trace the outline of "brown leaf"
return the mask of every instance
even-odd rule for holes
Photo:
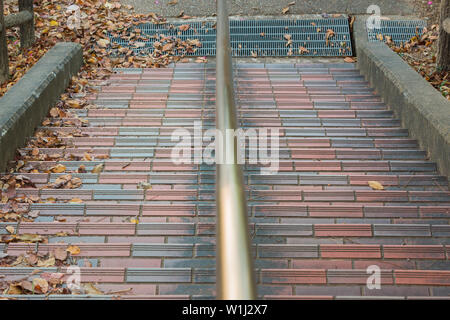
[[[53,252],[54,255],[56,259],[62,261],[66,260],[67,256],[67,251],[64,249],[60,248],[56,248]]]
[[[329,43],[329,39],[335,36],[335,34],[334,30],[330,29],[329,28],[326,32],[325,41],[326,39],[326,43],[327,47]]]
[[[190,25],[188,24],[184,24],[186,25],[181,25],[178,27],[180,31],[186,31],[190,29]]]
[[[39,149],[37,148],[33,148],[31,154],[31,155],[36,157],[37,156],[39,155]]]
[[[39,260],[36,254],[29,254],[26,258],[27,262],[31,265],[35,265]]]
[[[305,53],[309,53],[310,51],[304,47],[302,46],[300,46],[299,49],[299,54],[301,55]]]
[[[282,9],[282,14],[287,14],[289,12],[290,8],[289,6]]]
[[[42,278],[34,278],[32,284],[33,282],[34,289],[39,292],[44,294],[48,292],[49,286],[47,280],[46,280]]]
[[[33,291],[33,284],[29,281],[28,281],[25,280],[20,282],[20,286],[25,290],[29,291]]]
[[[59,116],[59,109],[57,107],[53,107],[50,111],[50,115],[54,118],[60,117]]]
[[[351,57],[347,57],[343,60],[346,62],[349,63],[353,63],[356,61]]]

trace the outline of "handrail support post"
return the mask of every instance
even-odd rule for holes
[[[32,15],[32,19],[27,22],[20,25],[20,34],[21,48],[24,49],[31,47],[33,45],[35,36],[34,31],[34,21],[33,4],[33,0],[19,0],[19,11],[25,11],[25,10],[31,13]]]

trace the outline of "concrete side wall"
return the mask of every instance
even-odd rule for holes
[[[49,108],[55,104],[59,98],[61,94],[67,87],[72,76],[77,74],[83,62],[82,48],[79,44],[71,43],[58,43],[50,50],[0,99],[0,171],[4,171],[8,162],[13,159],[17,148],[23,145],[27,137],[32,136],[36,127],[39,126],[42,120],[48,112]]]
[[[372,43],[367,41],[367,35],[365,29],[365,17],[358,17],[354,25],[356,50],[358,58],[358,67],[362,73],[381,96],[385,102],[401,121],[403,126],[409,130],[411,136],[419,141],[420,147],[428,152],[432,160],[436,162],[442,175],[450,176],[450,101],[447,100],[420,75],[384,43]]]

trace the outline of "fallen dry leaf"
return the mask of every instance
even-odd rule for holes
[[[15,228],[11,226],[6,226],[5,229],[11,234],[15,233]]]
[[[347,57],[343,60],[348,63],[352,63],[357,62],[351,57]]]
[[[186,31],[190,29],[190,25],[188,24],[184,24],[186,25],[181,25],[178,27],[180,31]]]
[[[302,46],[300,46],[299,49],[299,54],[301,55],[305,53],[309,53],[310,51],[304,47]]]
[[[384,188],[382,184],[377,181],[368,181],[368,184],[372,189],[377,190],[384,190]]]
[[[51,267],[55,265],[56,261],[54,256],[50,256],[48,259],[44,260],[40,260],[37,262],[37,266],[40,267]]]
[[[57,164],[57,165],[51,168],[50,169],[51,172],[56,173],[62,173],[66,171],[66,167],[65,166],[61,164]]]
[[[102,163],[103,164],[96,165],[91,172],[94,173],[100,173],[102,172],[104,168],[104,164]]]
[[[70,252],[71,255],[78,255],[81,251],[79,247],[74,245],[70,245],[66,250],[66,251]]]
[[[65,249],[61,248],[56,248],[53,252],[55,259],[62,261],[66,260],[67,256],[67,251]]]
[[[69,203],[79,204],[84,202],[83,201],[83,200],[78,198],[74,198],[70,200]]]
[[[44,294],[48,292],[49,286],[47,280],[46,280],[42,278],[34,278],[32,282],[33,285],[35,290],[39,292]]]
[[[132,218],[130,221],[130,222],[135,224],[139,224],[139,220],[136,218]]]
[[[15,238],[20,241],[27,242],[40,242],[44,240],[44,239],[41,235],[33,234],[29,234],[25,233],[27,234],[16,235]]]
[[[92,283],[86,283],[88,284],[83,284],[82,286],[85,291],[86,294],[97,295],[104,295],[104,293],[93,285]]]
[[[21,288],[20,284],[10,284],[8,289],[7,294],[12,295],[21,295],[23,293],[22,290],[22,286]]]

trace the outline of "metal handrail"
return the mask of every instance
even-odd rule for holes
[[[216,164],[216,197],[217,219],[217,252],[216,256],[217,262],[217,298],[225,300],[245,300],[256,299],[256,290],[253,272],[254,272],[251,250],[246,202],[242,170],[237,161],[237,144],[235,138],[234,143],[229,145],[224,142],[223,157],[232,155],[234,160],[232,164]],[[237,122],[234,92],[229,27],[229,20],[225,0],[217,0],[216,53],[216,127],[224,138],[228,129],[237,130]]]

